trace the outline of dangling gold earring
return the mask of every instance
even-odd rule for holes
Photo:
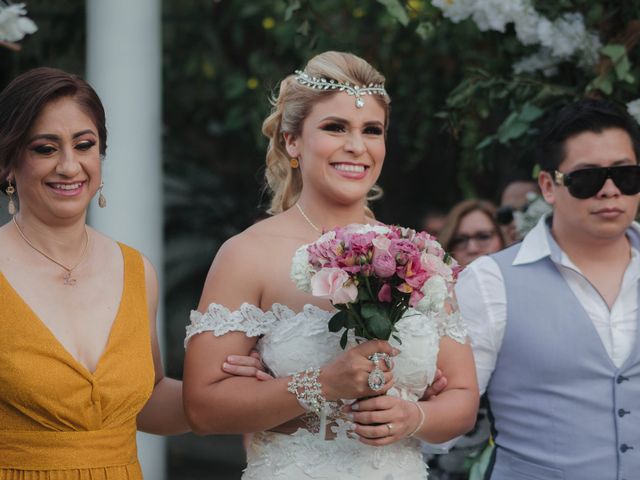
[[[104,208],[107,206],[107,202],[105,197],[103,193],[104,182],[101,182],[101,184],[99,188],[99,191],[98,204],[100,208]]]
[[[291,158],[289,162],[292,169],[297,169],[299,166],[299,160],[296,158]]]
[[[15,189],[9,180],[9,184],[5,191],[9,198],[8,207],[8,212],[11,216],[15,215],[17,211],[13,196],[15,192]]]

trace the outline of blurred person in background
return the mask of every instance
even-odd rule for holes
[[[469,199],[456,204],[449,213],[444,226],[439,236],[439,240],[445,250],[451,253],[461,266],[466,266],[480,256],[496,252],[504,248],[506,244],[499,225],[496,220],[496,207],[489,201],[477,199]]]
[[[507,246],[512,244],[520,240],[522,235],[518,228],[518,215],[522,215],[526,211],[528,207],[535,199],[540,197],[540,190],[537,183],[533,180],[525,179],[518,179],[508,182],[502,192],[500,205],[495,216],[500,227]]]
[[[439,237],[440,233],[446,222],[447,215],[444,211],[436,207],[427,208],[422,218],[420,229],[436,237]]]
[[[466,266],[480,256],[498,252],[506,246],[501,230],[495,218],[496,208],[490,201],[469,198],[455,205],[447,217],[439,239],[445,249],[451,253],[461,266]],[[430,478],[437,480],[467,480],[471,468],[477,469],[474,463],[488,446],[490,435],[490,425],[487,414],[486,399],[482,398],[474,429],[456,441],[447,454],[432,454],[436,451],[426,446],[425,451],[430,470]]]

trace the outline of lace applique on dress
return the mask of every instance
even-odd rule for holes
[[[232,312],[228,309],[220,304],[212,303],[204,314],[194,310],[191,311],[190,318],[191,323],[186,328],[186,335],[184,343],[186,349],[189,339],[195,335],[206,331],[210,331],[216,336],[220,336],[233,331],[240,331],[245,333],[249,337],[254,337],[264,335],[276,320],[276,316],[270,311],[265,312],[253,305],[247,303],[243,303],[238,310]]]
[[[449,313],[444,311],[438,315],[438,331],[441,336],[447,336],[459,343],[464,344],[467,342],[468,333],[459,311],[457,309]]]

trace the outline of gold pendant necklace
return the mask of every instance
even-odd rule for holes
[[[77,279],[72,277],[72,272],[81,264],[85,257],[88,249],[89,239],[87,230],[85,225],[85,241],[81,255],[76,264],[71,267],[69,267],[56,260],[43,251],[34,246],[30,240],[26,236],[18,224],[14,215],[13,221],[20,235],[27,245],[50,261],[54,263],[65,270],[66,274],[63,274],[62,278],[64,285],[73,286],[77,283]]]

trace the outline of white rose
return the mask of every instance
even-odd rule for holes
[[[315,243],[320,244],[332,240],[336,238],[336,232],[332,230],[329,230],[320,236],[318,240],[317,239]]]
[[[424,294],[424,297],[416,304],[415,309],[425,314],[440,312],[444,307],[444,303],[448,296],[448,291],[447,284],[443,277],[439,276],[432,276],[423,286],[420,292]]]
[[[304,245],[298,248],[293,257],[290,277],[298,289],[307,293],[311,293],[311,278],[313,275],[314,271],[309,262],[309,256],[307,250],[307,245]]]

